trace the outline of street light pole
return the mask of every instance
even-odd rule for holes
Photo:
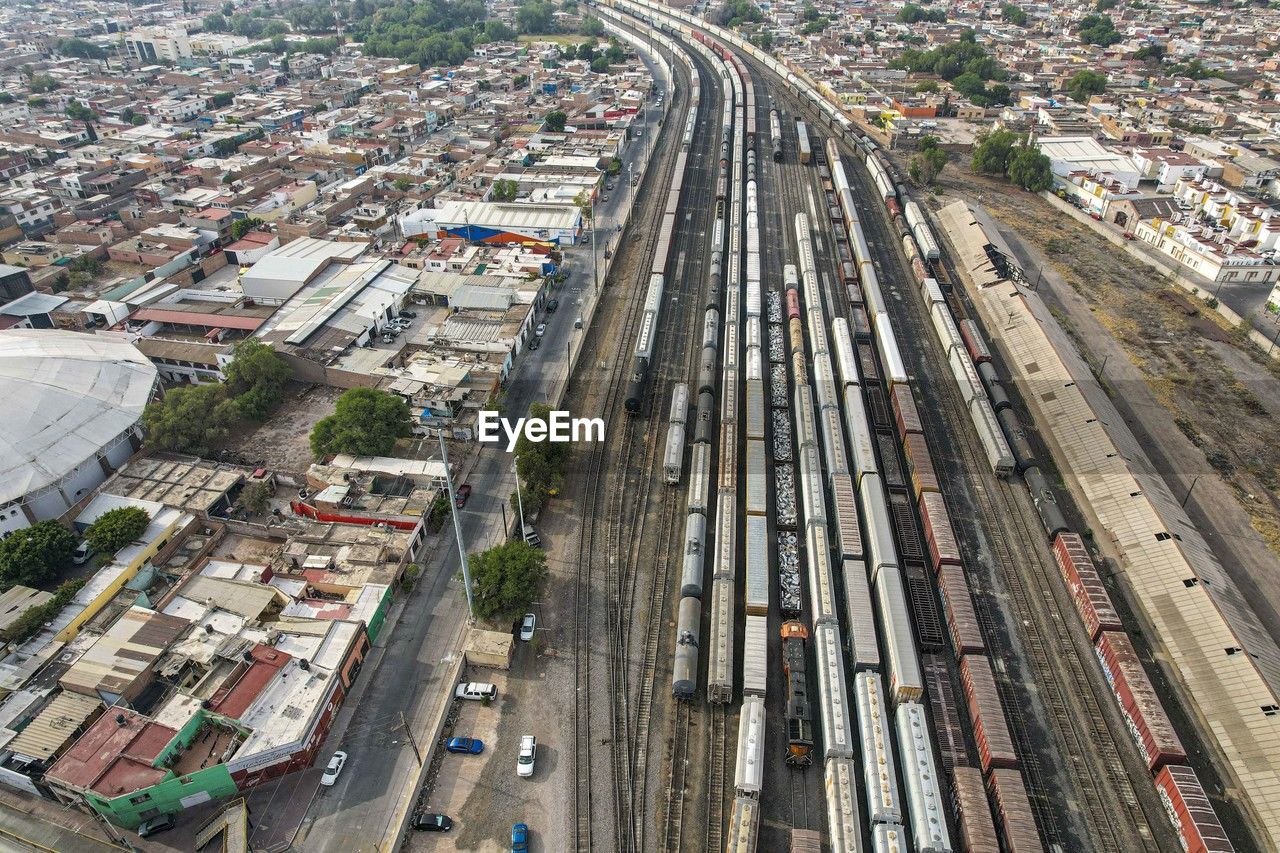
[[[472,584],[458,511],[452,475],[449,466],[446,444],[444,438],[443,430],[439,430],[438,434],[451,511],[461,565],[465,592],[468,605],[469,616],[474,622],[474,614]]]
[[[1201,475],[1196,475],[1193,479],[1191,484],[1186,494],[1180,504],[1181,508],[1185,509],[1187,503]]]
[[[599,282],[597,262],[595,216],[595,197],[593,193],[591,198],[590,207],[590,219],[592,251],[593,273],[593,292],[597,292],[599,288]]]
[[[520,478],[518,470],[518,456],[513,456],[513,467],[516,477],[516,486],[521,540],[525,542],[525,537],[524,533],[525,529],[524,515],[522,499],[522,493],[520,485]]]

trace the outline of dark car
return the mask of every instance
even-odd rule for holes
[[[452,829],[454,823],[447,815],[432,813],[415,813],[411,822],[412,827],[417,830],[432,832],[446,832]]]
[[[535,350],[539,348],[541,342],[541,338],[535,337],[529,342],[528,349],[531,351]]]
[[[417,317],[416,312],[409,310],[403,310],[399,312],[399,317],[403,319],[413,319]]]
[[[475,754],[481,754],[485,748],[483,742],[479,739],[467,737],[453,737],[448,740],[446,746],[447,751],[452,753]]]
[[[137,832],[140,837],[145,838],[173,829],[176,825],[176,821],[174,815],[170,814],[165,814],[152,819],[142,824],[137,828]]]
[[[511,835],[511,847],[512,853],[524,853],[529,850],[528,843],[528,828],[526,824],[522,823],[513,824]]]
[[[547,302],[546,307],[546,313],[550,314],[555,312],[558,307],[558,299],[553,298]]]
[[[472,491],[472,485],[464,483],[456,491],[456,506],[460,509],[465,506]]]

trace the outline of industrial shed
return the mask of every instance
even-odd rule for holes
[[[974,285],[968,288],[992,337],[1005,352],[1008,369],[1052,450],[1103,551],[1117,562],[1130,601],[1187,700],[1207,743],[1215,747],[1236,795],[1273,845],[1280,846],[1280,652],[1239,591],[1127,431],[1111,430],[1101,415],[1112,408],[1095,382],[1076,383],[1090,372],[1062,335],[1057,348],[1048,331],[1057,325],[1041,302],[995,272],[986,253],[988,238],[965,204],[959,201],[940,212],[946,232]]]

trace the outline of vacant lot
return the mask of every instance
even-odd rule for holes
[[[310,449],[309,438],[313,425],[322,418],[333,413],[335,402],[344,390],[326,386],[289,384],[285,399],[269,420],[243,436],[233,436],[227,442],[230,452],[238,457],[243,464],[266,467],[278,471],[305,472],[314,459]]]
[[[1099,321],[1125,349],[1179,429],[1204,452],[1213,468],[1232,488],[1254,526],[1275,553],[1280,554],[1280,423],[1267,408],[1280,398],[1280,369],[1188,296],[1172,286],[1162,273],[1125,255],[1087,227],[1057,211],[1040,197],[1011,188],[1009,184],[975,175],[954,164],[943,173],[940,190],[976,200],[1029,243],[1041,247],[1058,273],[1084,298]]]

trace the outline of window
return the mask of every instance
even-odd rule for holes
[[[1224,649],[1226,656],[1233,656],[1242,652],[1244,650],[1239,647],[1229,647]]]
[[[1166,541],[1172,538],[1170,534],[1166,532],[1160,532],[1155,534],[1156,541]]]
[[[1266,716],[1277,716],[1280,712],[1280,706],[1273,704],[1268,704],[1270,705],[1261,706],[1261,709]]]
[[[151,800],[151,795],[148,793],[144,793],[130,798],[129,802],[133,805],[139,805]]]
[[[1191,578],[1185,579],[1183,580],[1184,586],[1188,588],[1192,588],[1196,587],[1199,583],[1199,579],[1194,577]]]

